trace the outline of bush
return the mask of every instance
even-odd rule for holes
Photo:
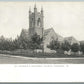
[[[49,45],[46,46],[52,50],[55,50],[56,51],[60,49],[61,45],[59,41],[53,40],[52,40]]]
[[[84,45],[84,44],[80,44],[80,51],[82,51],[84,55]]]
[[[75,43],[71,45],[71,51],[76,52],[78,52],[80,49],[80,45],[76,43]]]
[[[63,43],[62,44],[61,48],[65,51],[69,51],[71,47],[71,45],[66,41]]]

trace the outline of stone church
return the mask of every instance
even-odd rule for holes
[[[75,40],[71,40],[74,38],[71,39],[70,37],[66,38],[64,38],[56,33],[53,28],[51,28],[45,29],[44,26],[44,12],[42,7],[40,12],[38,12],[36,5],[34,7],[34,12],[31,11],[31,9],[29,9],[29,29],[28,30],[24,29],[22,31],[24,35],[22,35],[28,38],[30,38],[33,34],[37,33],[40,37],[43,37],[44,41],[43,39],[44,48],[44,52],[46,52],[51,53],[56,51],[52,50],[51,51],[48,47],[47,49],[47,45],[50,44],[51,41],[54,40],[58,39],[59,42],[64,42],[64,40],[68,40],[69,42],[72,41],[70,42],[74,43],[78,42]]]
[[[22,31],[24,35],[22,35],[27,37],[27,35],[29,39],[33,34],[37,33],[37,34],[41,36],[39,37],[43,37],[44,41],[43,39],[44,48],[44,52],[46,52],[51,53],[56,51],[52,50],[51,51],[48,47],[47,49],[47,45],[53,40],[56,40],[58,38],[59,41],[63,41],[63,37],[59,36],[61,35],[56,34],[53,28],[51,28],[45,29],[44,26],[44,12],[42,7],[40,12],[38,12],[36,5],[34,7],[34,12],[31,11],[31,9],[29,9],[29,29],[28,30],[24,29],[22,29]],[[38,51],[40,51],[39,49]]]

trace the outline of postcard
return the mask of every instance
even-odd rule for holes
[[[0,82],[84,82],[83,76],[84,74],[84,24],[84,2],[76,2],[49,1],[0,1],[0,76],[1,74]]]

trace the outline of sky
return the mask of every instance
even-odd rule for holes
[[[6,38],[10,38],[12,37],[13,39],[17,37],[17,35],[20,35],[22,29],[28,29],[29,27],[29,7],[31,7],[31,9],[32,13],[34,9],[33,10],[35,3],[36,3],[36,6],[39,13],[41,9],[41,7],[43,7],[44,15],[44,29],[53,28],[57,34],[62,35],[60,36],[67,37],[72,36],[76,38],[78,40],[84,40],[84,2],[4,2],[0,2],[0,36],[2,35],[6,37]]]

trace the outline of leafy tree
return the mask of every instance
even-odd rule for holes
[[[4,36],[1,36],[0,39],[0,50],[4,50],[4,46],[5,40]]]
[[[18,38],[17,38],[13,40],[12,45],[12,50],[20,49],[20,43]]]
[[[11,38],[8,39],[3,37],[2,35],[0,38],[0,50],[12,50],[13,48],[13,42]]]
[[[84,55],[84,45],[84,44],[80,44],[80,51],[82,51]]]
[[[42,49],[41,42],[42,44],[42,37],[41,39],[39,35],[36,34],[38,33],[36,33],[31,37],[31,41],[30,39],[28,47],[34,51],[36,49]]]
[[[17,47],[19,45],[19,48],[22,49],[28,49],[28,39],[24,39],[20,38],[19,40],[18,38]],[[19,43],[20,44],[18,44],[18,43]]]
[[[8,50],[9,51],[19,49],[32,49],[33,50],[38,49],[42,49],[42,45],[41,45],[43,40],[44,39],[40,38],[40,36],[35,33],[31,38],[30,40],[26,37],[24,31],[22,31],[20,36],[13,40],[11,39],[7,39],[3,37],[5,36],[1,36],[0,39],[0,50]]]
[[[61,48],[65,51],[69,51],[71,47],[72,46],[68,43],[70,42],[65,41],[64,44],[63,42]]]
[[[58,51],[56,50],[60,49],[61,45],[59,41],[57,40],[52,40],[48,46],[47,47],[51,49],[52,50]]]
[[[80,49],[80,45],[77,43],[75,43],[71,45],[71,50],[74,52],[78,52]]]

